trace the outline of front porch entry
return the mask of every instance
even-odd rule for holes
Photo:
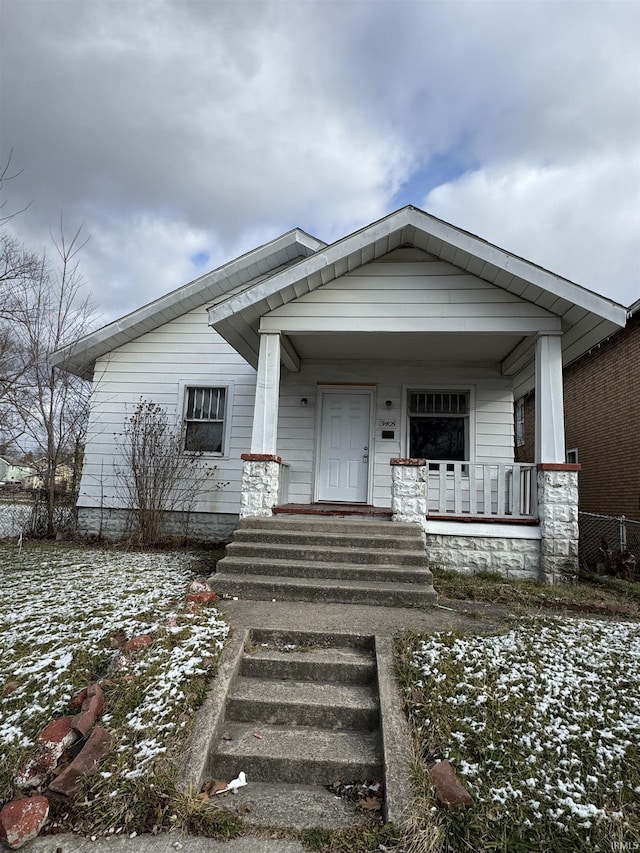
[[[318,440],[316,483],[316,501],[323,502],[368,503],[370,490],[369,473],[369,449],[371,445],[371,414],[373,394],[371,389],[347,387],[320,389],[320,426]]]

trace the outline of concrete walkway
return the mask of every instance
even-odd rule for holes
[[[69,834],[44,837],[36,839],[23,848],[27,853],[177,853],[255,853],[306,853],[300,842],[264,838],[249,836],[225,842],[217,842],[203,837],[184,836],[179,833],[167,833],[156,835],[141,835],[134,838],[122,837],[97,838],[96,841]]]
[[[411,631],[426,633],[454,630],[477,632],[480,626],[485,630],[493,621],[497,623],[503,614],[500,608],[466,602],[457,607],[454,603],[422,609],[362,606],[358,605],[324,604],[320,607],[316,604],[301,602],[277,602],[242,600],[220,602],[219,609],[234,628],[264,628],[272,630],[291,630],[373,634],[390,637]],[[182,835],[178,832],[155,835],[98,838],[94,841],[83,837],[67,834],[37,838],[24,848],[31,853],[173,853],[177,851],[184,853],[305,853],[300,842],[249,836],[225,842],[218,842],[205,838]]]
[[[448,601],[446,606],[437,605],[422,609],[324,603],[320,607],[316,603],[300,602],[278,602],[243,600],[222,600],[218,607],[232,626],[270,629],[346,633],[375,634],[383,636],[396,636],[408,632],[432,633],[444,631],[462,631],[477,632],[481,616],[483,629],[489,627],[491,622],[498,622],[504,611],[489,605],[461,602],[460,606]]]

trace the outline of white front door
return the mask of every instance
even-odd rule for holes
[[[317,482],[317,500],[324,501],[366,503],[368,499],[368,487],[371,391],[355,391],[326,392],[322,393],[322,402]]]

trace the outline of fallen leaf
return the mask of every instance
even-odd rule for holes
[[[238,805],[236,810],[239,815],[243,815],[247,814],[251,812],[251,806],[247,803],[242,803]]]
[[[358,806],[363,809],[367,810],[376,811],[382,809],[382,802],[379,798],[375,797],[366,797],[358,800]]]
[[[203,793],[207,795],[207,797],[212,797],[216,795],[220,792],[225,790],[228,786],[228,782],[221,780],[215,780],[209,780],[205,782],[202,789]]]

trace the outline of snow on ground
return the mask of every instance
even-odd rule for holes
[[[122,718],[114,720],[108,700],[102,724],[116,732],[121,772],[133,778],[166,750],[167,735],[186,724],[193,698],[189,692],[190,681],[211,671],[228,630],[215,608],[206,608],[194,613],[184,612],[184,597],[191,577],[192,556],[182,553],[142,553],[84,548],[31,546],[20,553],[14,545],[0,546],[1,589],[0,594],[0,749],[30,746],[44,722],[69,713],[68,700],[91,679],[108,675],[119,654],[110,641],[118,633],[128,638],[140,634],[152,634],[154,644],[132,656],[119,675],[127,674],[120,693],[128,690],[129,704],[123,706]]]
[[[417,711],[426,738],[441,738],[442,758],[449,758],[463,776],[475,801],[491,809],[492,819],[517,814],[524,827],[553,823],[561,833],[580,828],[587,839],[592,826],[609,822],[624,831],[629,817],[638,831],[637,805],[640,801],[638,746],[640,739],[640,624],[579,619],[529,620],[514,630],[499,636],[456,637],[442,634],[418,643],[413,653],[414,687],[429,697],[427,708]]]

